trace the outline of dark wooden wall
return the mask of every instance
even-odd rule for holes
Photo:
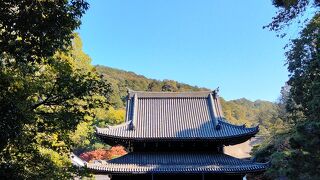
[[[129,146],[131,146],[131,151],[140,152],[203,152],[205,151],[215,153],[223,153],[223,147],[224,146],[206,142],[184,142],[180,141],[174,142],[167,142],[163,141],[165,142],[153,142],[137,143],[133,143]]]
[[[111,180],[242,180],[244,176],[245,175],[216,175],[206,174],[204,175],[200,174],[196,174],[194,175],[150,175],[126,175],[122,176],[118,175],[113,175],[111,178]]]

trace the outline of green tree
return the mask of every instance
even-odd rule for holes
[[[282,0],[274,1],[275,6],[281,8],[274,20],[269,26],[271,30],[277,31],[282,30],[284,26],[290,25],[294,19],[301,17],[303,13],[309,10],[311,1],[315,11],[310,21],[307,22],[297,38],[290,41],[288,45],[289,49],[286,53],[286,56],[289,74],[289,78],[288,82],[289,88],[289,93],[282,97],[286,106],[287,113],[286,117],[289,125],[287,129],[277,133],[259,148],[255,152],[257,159],[262,161],[271,160],[271,166],[265,174],[267,178],[274,179],[288,178],[289,179],[318,179],[320,175],[319,171],[320,155],[320,135],[319,137],[320,117],[320,56],[319,52],[320,46],[320,36],[319,32],[320,28],[320,24],[319,1],[297,0]]]
[[[272,0],[273,5],[278,8],[278,10],[276,14],[273,18],[271,23],[266,26],[264,26],[264,28],[268,28],[272,31],[278,32],[278,36],[282,37],[286,35],[286,33],[283,33],[284,28],[289,26],[293,23],[295,22],[300,23],[305,23],[308,21],[308,17],[303,17],[304,14],[308,9],[313,8],[319,8],[320,4],[320,0]]]
[[[96,136],[95,131],[95,126],[100,127],[106,127],[110,125],[113,125],[123,123],[125,119],[125,110],[123,109],[115,109],[112,107],[108,108],[110,109],[102,108],[97,108],[93,111],[95,111],[95,119],[92,121],[85,121],[78,124],[76,131],[70,134],[70,137],[74,144],[74,153],[79,154],[80,154],[86,151],[90,151],[98,149],[107,148],[111,147],[107,145],[106,145]]]
[[[176,81],[168,80],[164,80],[163,83],[161,90],[163,91],[167,91],[174,92],[178,91],[177,83]]]
[[[54,177],[58,179],[68,179],[77,174],[77,170],[72,167],[69,157],[72,145],[70,135],[76,128],[79,123],[85,121],[89,122],[93,120],[96,108],[107,108],[109,95],[111,91],[110,86],[106,81],[102,80],[90,64],[90,59],[79,48],[81,44],[78,36],[72,33],[80,24],[80,18],[89,5],[84,0],[73,0],[69,1],[63,0],[53,1],[49,0],[5,1],[0,2],[0,114],[0,128],[1,132],[0,139],[0,177],[4,179],[46,179]]]
[[[5,82],[6,87],[1,87],[1,125],[3,130],[1,136],[2,141],[1,164],[1,174],[7,178],[45,178],[52,177],[69,178],[73,174],[69,158],[72,142],[69,137],[70,133],[75,130],[78,124],[83,121],[89,122],[93,120],[96,108],[107,108],[110,86],[97,75],[93,70],[89,71],[78,65],[78,59],[74,54],[57,52],[54,56],[49,58],[48,63],[28,63],[26,68],[33,68],[32,73],[23,73],[13,65],[6,63],[5,58],[1,62],[1,82]]]
[[[297,110],[302,111],[308,119],[320,119],[320,57],[319,53],[320,47],[320,12],[313,17],[313,18],[309,24],[305,27],[301,33],[299,38],[292,40],[290,45],[291,49],[286,53],[287,59],[288,68],[290,75],[288,83],[291,87],[290,94],[296,104],[298,105]]]
[[[1,39],[0,44],[1,54],[11,56],[19,63],[26,62],[42,61],[42,58],[48,57],[54,55],[57,50],[65,49],[71,44],[71,40],[73,37],[73,32],[81,23],[80,18],[88,8],[88,3],[83,0],[22,0],[17,1],[3,0],[0,3],[0,35]]]

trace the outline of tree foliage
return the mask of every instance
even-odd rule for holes
[[[84,64],[78,65],[82,57],[75,54],[70,49],[70,53],[57,52],[54,56],[48,58],[48,63],[39,62],[26,63],[22,71],[15,60],[2,57],[1,62],[1,79],[0,96],[1,103],[0,107],[1,127],[1,174],[11,178],[16,177],[23,178],[42,177],[59,176],[69,178],[71,165],[68,158],[70,153],[71,141],[68,134],[75,130],[78,124],[83,121],[91,121],[95,115],[94,108],[107,108],[108,102],[108,95],[111,87],[94,72],[92,67],[80,68]],[[27,73],[23,72],[24,69],[33,69]]]
[[[288,45],[289,49],[286,53],[287,64],[289,73],[288,88],[289,91],[283,97],[286,109],[286,115],[288,128],[271,136],[261,147],[257,148],[255,154],[258,160],[265,161],[270,160],[271,166],[265,174],[264,178],[275,179],[318,179],[320,175],[319,171],[320,157],[320,140],[319,136],[320,104],[320,57],[319,53],[320,45],[320,36],[319,32],[320,28],[320,14],[317,8],[312,18],[304,27],[297,38],[290,41]],[[278,24],[285,25],[302,14],[303,11],[308,11],[307,6],[310,1],[286,1],[289,4],[278,4],[277,7],[286,8],[285,11],[296,11],[296,14],[289,16],[276,16],[279,20]],[[314,1],[314,5],[319,8],[319,1]],[[274,31],[279,29],[270,29]]]
[[[90,58],[82,52],[80,38],[72,32],[80,25],[80,18],[88,6],[87,2],[80,0],[67,1],[63,0],[56,1],[46,0],[32,0],[30,1],[0,1],[0,8],[0,118],[0,128],[1,132],[0,139],[0,177],[4,179],[46,179],[54,177],[58,179],[69,179],[78,173],[71,165],[69,154],[73,145],[70,135],[80,122],[94,120],[96,108],[108,108],[108,97],[111,91],[109,84],[98,75],[90,64]]]
[[[248,127],[258,125],[260,126],[260,130],[259,134],[265,136],[266,136],[273,132],[275,127],[273,126],[280,126],[283,122],[283,118],[281,115],[281,109],[279,104],[261,100],[257,100],[253,102],[243,98],[235,100],[227,101],[221,99],[222,108],[225,118],[231,123],[240,125],[244,124]]]
[[[276,14],[273,18],[271,23],[264,27],[276,32],[279,33],[286,27],[290,26],[293,22],[294,20],[298,19],[297,23],[305,23],[308,21],[308,17],[303,16],[306,11],[311,8],[316,8],[316,9],[320,7],[320,1],[318,0],[272,0],[273,5],[278,8],[278,10]],[[283,34],[279,35],[282,37],[286,35],[284,32]]]
[[[124,147],[120,146],[115,146],[109,149],[110,150],[100,149],[84,153],[80,155],[80,158],[88,162],[95,160],[109,160],[123,155],[127,154],[127,153]]]
[[[84,153],[82,152],[90,151],[105,148],[103,149],[108,149],[111,147],[101,142],[101,140],[96,136],[95,131],[95,126],[100,127],[105,127],[111,125],[119,124],[125,121],[125,111],[123,108],[119,109],[116,109],[112,107],[107,108],[109,109],[103,108],[97,108],[93,111],[95,111],[95,117],[93,120],[89,121],[81,122],[73,133],[71,133],[70,137],[74,145],[73,146],[74,153],[79,154]]]
[[[1,39],[0,44],[1,54],[14,57],[17,63],[26,62],[42,61],[46,57],[53,56],[57,50],[63,50],[69,46],[73,36],[73,32],[81,23],[80,18],[88,8],[88,3],[83,0],[21,0],[17,1],[7,0],[2,0],[0,3],[0,35]]]
[[[318,119],[320,116],[320,60],[319,52],[320,48],[320,14],[317,14],[306,27],[302,31],[299,38],[292,40],[290,45],[291,49],[286,53],[287,59],[288,69],[290,76],[288,83],[291,87],[291,95],[296,104],[299,105],[298,110],[304,112],[308,119]]]

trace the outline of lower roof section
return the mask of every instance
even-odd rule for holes
[[[150,152],[146,153],[140,152],[133,152],[126,155],[107,161],[97,161],[93,163],[87,163],[87,168],[88,168],[96,172],[110,174],[184,174],[189,173],[193,174],[197,173],[216,174],[244,174],[264,171],[268,165],[267,163],[257,163],[250,160],[244,160],[223,154],[201,153],[202,152],[194,153],[160,153]]]

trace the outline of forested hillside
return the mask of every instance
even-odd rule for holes
[[[210,90],[208,89],[177,82],[172,80],[165,80],[161,81],[147,78],[141,75],[138,75],[134,73],[103,66],[98,65],[100,66],[96,66],[96,70],[103,75],[104,78],[111,84],[113,91],[111,96],[113,107],[117,109],[121,109],[125,107],[125,98],[127,94],[127,87],[133,90],[150,91],[170,91],[174,92],[185,91],[197,91]],[[278,117],[279,109],[277,104],[267,101],[257,100],[253,102],[244,98],[236,100],[225,101],[222,96],[221,101],[226,119],[233,123],[240,124],[245,124],[249,126],[260,124],[262,134],[266,134],[272,126],[274,124],[281,120]]]
[[[97,65],[96,68],[98,72],[102,74],[104,78],[111,84],[114,92],[111,98],[112,103],[115,108],[120,108],[124,107],[125,99],[127,92],[127,87],[133,90],[142,91],[170,91],[174,92],[183,91],[194,91],[209,90],[205,88],[200,88],[196,86],[191,86],[187,84],[181,83],[171,80],[165,80],[161,81],[147,78],[141,75],[138,75],[133,72],[124,71],[104,66]]]
[[[280,127],[282,126],[281,109],[277,103],[266,101],[261,100],[251,101],[244,98],[238,99],[236,100],[226,101],[221,97],[221,102],[223,109],[224,115],[229,122],[236,124],[244,124],[250,127],[250,126],[259,125],[260,129],[259,135],[265,136],[270,134],[273,130],[275,126]]]

